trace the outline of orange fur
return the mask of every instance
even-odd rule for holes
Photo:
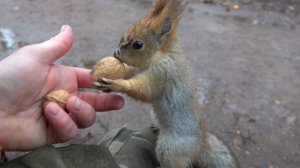
[[[128,96],[133,97],[137,100],[145,102],[152,102],[156,97],[157,99],[159,92],[158,94],[159,89],[154,88],[151,86],[156,85],[153,81],[157,80],[150,77],[148,76],[150,75],[146,75],[142,74],[144,75],[138,75],[135,77],[128,80],[119,79],[115,81],[115,86],[118,88],[114,88],[114,91],[118,91],[126,93]]]

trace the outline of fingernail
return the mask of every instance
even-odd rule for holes
[[[52,104],[50,108],[50,114],[56,116],[58,113],[60,109],[56,106]]]
[[[82,105],[82,103],[80,99],[78,98],[77,97],[74,104],[74,108],[77,112],[78,111],[81,109]]]
[[[68,25],[63,25],[60,30],[60,33],[64,32],[66,30],[67,26]]]
[[[118,97],[118,102],[117,100],[116,107],[117,109],[121,109],[124,105],[124,99],[120,97]]]

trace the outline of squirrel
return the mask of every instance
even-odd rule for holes
[[[107,92],[121,92],[139,101],[146,102],[152,104],[155,117],[158,123],[159,134],[155,151],[159,162],[162,168],[188,168],[192,167],[211,168],[236,168],[237,164],[229,149],[215,136],[207,131],[203,112],[200,110],[200,106],[196,94],[196,88],[193,84],[192,75],[185,56],[177,40],[176,31],[184,6],[181,0],[157,0],[153,8],[149,14],[131,26],[121,39],[118,47],[115,51],[114,55],[118,60],[131,66],[139,70],[138,73],[127,79],[118,79],[114,80],[103,78],[95,85],[101,90]]]

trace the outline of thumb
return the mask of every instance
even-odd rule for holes
[[[38,59],[42,62],[47,64],[51,64],[58,59],[64,55],[71,48],[73,41],[73,33],[72,29],[69,25],[65,25],[61,27],[60,33],[48,40],[42,43],[38,44],[35,45],[35,47],[39,48],[39,54],[35,54],[39,57]]]

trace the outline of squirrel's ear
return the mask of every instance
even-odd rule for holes
[[[164,41],[165,38],[166,40],[166,36],[171,32],[172,28],[172,21],[168,16],[155,31],[155,35],[158,42],[160,43]]]
[[[161,35],[163,35],[170,32],[172,28],[172,21],[168,16],[168,19],[167,17],[163,23],[163,24],[161,31]]]
[[[163,44],[162,48],[167,49],[175,40],[176,42],[176,31],[180,16],[183,10],[182,0],[157,0],[155,5],[153,9],[145,20],[145,23],[149,23],[147,26],[153,33],[158,42]]]

